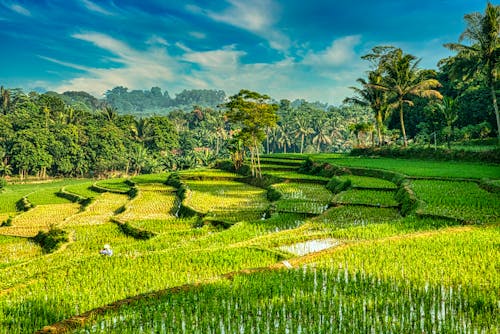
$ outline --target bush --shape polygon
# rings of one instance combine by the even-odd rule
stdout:
[[[271,202],[273,202],[279,200],[282,196],[281,192],[270,186],[268,187],[267,188],[267,199]]]
[[[0,191],[3,187],[4,189],[7,185],[7,182],[4,178],[0,178]]]
[[[348,189],[352,186],[352,181],[349,179],[343,181],[337,177],[332,177],[325,187],[333,193],[335,194],[339,193]]]
[[[9,216],[5,221],[4,220],[0,226],[2,227],[7,226],[12,226],[12,222],[13,218]]]
[[[233,163],[229,160],[220,160],[222,161],[217,161],[215,165],[215,168],[226,171],[230,172],[234,172],[236,171]]]
[[[165,183],[165,184],[173,187],[177,189],[181,188],[182,182],[178,173],[173,173],[169,175]]]
[[[395,198],[398,203],[400,203],[400,212],[402,216],[406,216],[411,214],[411,213],[415,212],[418,206],[418,201],[413,191],[410,186],[410,183],[407,181],[401,183],[395,195]]]
[[[51,226],[50,227],[48,232],[40,231],[38,233],[35,237],[29,239],[40,245],[44,253],[51,253],[58,249],[62,243],[69,241],[68,234],[67,232],[61,229]]]
[[[35,207],[28,199],[27,197],[22,197],[21,199],[16,202],[16,209],[19,211],[27,211]]]
[[[113,219],[112,221],[118,225],[123,233],[126,235],[133,237],[134,239],[143,240],[147,240],[155,236],[156,234],[150,231],[145,230],[134,227],[128,223],[123,223],[117,220]]]

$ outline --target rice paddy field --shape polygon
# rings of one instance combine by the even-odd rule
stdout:
[[[267,196],[267,189],[249,185],[236,173],[207,169],[183,171],[178,174],[186,189],[182,202],[175,188],[165,185],[168,174],[140,175],[135,177],[103,180],[60,180],[42,183],[10,184],[0,194],[0,333],[38,333],[498,333],[500,329],[500,192],[480,187],[482,178],[500,180],[500,166],[463,163],[353,158],[340,155],[312,156],[316,161],[327,162],[340,166],[390,170],[406,175],[405,190],[412,193],[415,209],[403,216],[399,185],[389,181],[348,172],[336,178],[351,181],[351,187],[333,195],[325,186],[328,177],[298,173],[298,168],[305,157],[299,155],[263,157],[264,172],[280,178],[271,188],[282,196],[271,203]],[[46,253],[33,238],[40,230],[49,231],[53,228],[63,229],[69,237],[54,252]],[[55,194],[63,189],[86,200],[74,203]],[[111,257],[98,254],[104,244],[109,244],[114,252]],[[32,206],[21,212],[18,202],[25,198]],[[140,237],[142,232],[150,232],[147,238]],[[134,185],[135,195],[127,194]]]

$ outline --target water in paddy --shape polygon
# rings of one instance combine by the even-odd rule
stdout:
[[[312,240],[304,242],[279,247],[280,250],[284,251],[300,256],[316,252],[333,247],[340,245],[341,242],[338,239],[324,239]]]

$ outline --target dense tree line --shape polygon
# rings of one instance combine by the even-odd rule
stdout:
[[[500,59],[500,6],[488,3],[484,13],[473,13],[465,15],[467,27],[459,39],[459,43],[447,43],[446,47],[458,53],[456,55],[442,60],[438,63],[439,71],[428,70],[419,68],[419,59],[392,46],[377,46],[368,54],[362,57],[372,63],[372,69],[368,72],[367,79],[363,78],[358,79],[359,87],[352,87],[355,93],[353,97],[347,98],[344,102],[369,107],[373,113],[378,145],[383,145],[387,140],[384,135],[387,129],[400,129],[401,133],[400,141],[406,146],[409,138],[416,143],[430,143],[433,138],[440,142],[463,141],[497,135],[500,144],[500,119],[496,94],[499,88],[498,81],[498,59]],[[460,44],[466,40],[469,44]]]
[[[0,176],[17,175],[23,178],[29,175],[44,176],[101,176],[117,173],[128,173],[155,172],[207,165],[221,158],[228,158],[237,150],[240,130],[238,117],[230,117],[231,106],[224,104],[217,108],[194,106],[188,112],[178,108],[164,116],[139,117],[121,113],[113,106],[99,103],[86,93],[55,94],[51,92],[40,94],[33,92],[27,94],[18,89],[2,89],[0,121]],[[349,129],[349,123],[369,122],[369,114],[367,109],[352,106],[330,107],[316,103],[283,100],[278,103],[274,102],[276,121],[265,126],[253,142],[254,152],[293,152],[345,151],[351,148],[354,137]]]

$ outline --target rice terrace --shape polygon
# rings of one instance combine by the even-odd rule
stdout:
[[[353,1],[245,0],[129,1],[0,0],[0,6],[0,188],[0,334],[146,334],[402,334],[500,334],[500,117],[499,104],[500,6],[487,1],[363,0]]]
[[[186,333],[355,332],[497,332],[499,321],[499,239],[500,198],[498,192],[485,191],[484,180],[500,173],[500,166],[469,163],[455,163],[462,171],[460,177],[438,175],[425,168],[425,161],[414,160],[402,175],[398,160],[351,157],[340,155],[315,155],[306,160],[299,155],[275,155],[262,157],[263,172],[269,184],[262,188],[251,185],[242,175],[217,169],[196,169],[172,173],[145,175],[92,182],[84,179],[8,185],[1,196],[3,218],[11,217],[9,226],[0,227],[2,256],[0,305],[2,333],[53,332],[57,333],[148,332]],[[31,238],[49,227],[67,232],[67,239],[59,249],[47,255]],[[25,197],[35,208],[15,213],[15,202]],[[103,243],[111,244],[115,253],[106,259],[97,253]],[[314,249],[314,243],[323,240],[336,241],[322,250]],[[338,191],[338,184],[351,183],[345,190]],[[401,210],[406,205],[414,206],[411,213]],[[287,172],[273,166],[289,167]],[[293,249],[301,243],[304,250]]]

